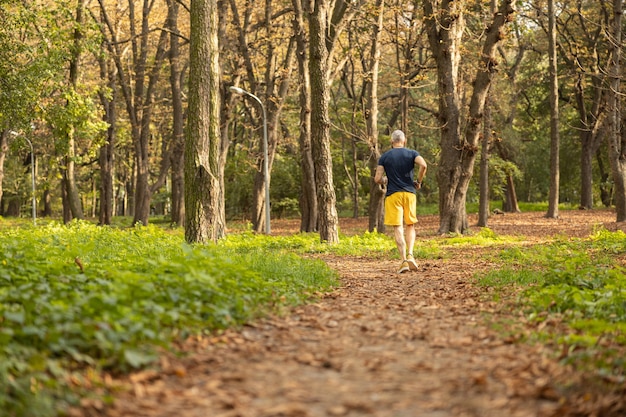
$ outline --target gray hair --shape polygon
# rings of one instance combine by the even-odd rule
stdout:
[[[404,142],[406,139],[404,132],[401,130],[394,130],[391,135],[391,139],[392,143]]]

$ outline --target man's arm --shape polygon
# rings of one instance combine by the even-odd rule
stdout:
[[[384,172],[385,174],[384,168],[382,165],[378,165],[376,169],[374,180],[374,182],[378,184],[382,184],[386,183],[386,177],[384,177]]]
[[[416,188],[421,188],[422,183],[423,179],[426,174],[427,170],[427,165],[425,161],[422,156],[417,156],[414,161],[414,165],[418,166],[418,175],[416,181]]]

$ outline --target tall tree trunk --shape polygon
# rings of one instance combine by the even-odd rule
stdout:
[[[385,232],[384,217],[384,189],[373,181],[378,159],[380,155],[378,136],[378,77],[381,52],[380,47],[380,40],[383,27],[384,17],[384,0],[376,0],[376,7],[378,14],[378,18],[376,22],[372,24],[372,41],[370,61],[370,74],[371,81],[368,83],[366,95],[367,101],[366,116],[366,126],[367,140],[370,151],[370,157],[368,161],[368,165],[371,174],[370,185],[368,230],[371,232],[375,230],[381,233]]]
[[[439,206],[440,220],[439,233],[460,232],[466,227],[465,200],[464,189],[458,189],[462,174],[461,169],[463,142],[461,138],[461,102],[458,81],[458,76],[460,60],[460,46],[461,38],[465,25],[462,10],[456,10],[457,2],[448,5],[449,9],[444,9],[436,12],[431,1],[423,1],[424,12],[430,45],[436,62],[438,81],[439,109],[438,121],[441,128],[441,149],[440,164],[438,172],[438,181],[440,192]]]
[[[610,207],[612,204],[612,198],[613,192],[612,181],[609,180],[610,172],[606,172],[604,164],[602,155],[599,149],[596,152],[596,159],[601,180],[600,183],[600,195],[602,203],[605,207]]]
[[[4,168],[4,164],[8,150],[8,140],[10,135],[9,130],[3,129],[0,132],[0,202],[2,201],[3,191]]]
[[[551,139],[550,154],[550,182],[547,217],[550,218],[558,218],[559,214],[559,184],[560,180],[559,153],[560,148],[559,133],[558,80],[556,31],[555,0],[548,0],[548,13],[549,23],[548,27],[549,59],[550,89],[549,93],[551,110],[550,113],[550,135]]]
[[[479,201],[478,222],[478,226],[487,228],[490,209],[489,176],[489,159],[490,155],[489,148],[490,144],[492,127],[491,112],[491,107],[489,97],[485,104],[483,127],[483,134],[481,144],[481,156],[479,178]]]
[[[168,56],[170,65],[170,84],[172,99],[172,142],[171,165],[171,219],[172,223],[182,227],[184,220],[184,116],[182,99],[180,57],[178,21],[178,9],[179,5],[176,0],[168,0],[168,27],[170,30],[170,47]]]
[[[311,110],[310,97],[311,91],[308,67],[309,63],[306,31],[304,21],[304,12],[301,0],[292,0],[295,12],[295,17],[293,21],[295,37],[297,44],[297,51],[299,74],[300,81],[299,86],[300,117],[299,128],[299,136],[298,140],[300,149],[301,181],[301,193],[299,201],[301,216],[300,231],[305,232],[312,232],[317,231],[318,217],[316,191],[315,172],[313,160],[310,130],[311,118]]]
[[[115,81],[115,76],[107,61],[104,58],[100,60],[100,75],[102,80],[106,80],[111,92],[111,98],[101,93],[100,98],[104,111],[104,119],[108,124],[106,143],[100,149],[99,159],[100,171],[100,199],[99,224],[104,225],[110,225],[112,220],[113,214],[114,191],[113,182],[114,152],[115,148],[117,125],[117,114],[116,110],[117,98],[117,87]]]
[[[611,167],[614,185],[614,197],[616,212],[616,221],[621,222],[626,221],[626,132],[621,128],[622,120],[620,100],[621,100],[621,58],[622,36],[622,15],[623,11],[622,0],[613,0],[613,20],[610,35],[609,43],[612,47],[612,51],[611,58],[608,70],[610,87],[609,90],[609,110],[610,114],[609,121],[609,159],[611,163]]]
[[[84,219],[81,201],[75,178],[75,137],[73,127],[66,132],[67,148],[67,154],[63,157],[64,163],[64,168],[62,168],[63,184],[66,188],[64,195],[66,198],[62,200],[64,205],[67,205],[67,209],[64,208],[64,221],[68,222],[73,218],[80,219]],[[76,90],[78,81],[80,60],[82,45],[82,27],[84,19],[84,0],[78,0],[75,19],[76,25],[73,36],[73,47],[69,70],[69,80],[70,88]]]
[[[313,0],[313,9],[310,18],[310,42],[309,46],[310,56],[309,67],[311,86],[311,137],[313,158],[315,170],[319,216],[319,225],[320,239],[331,244],[339,243],[338,226],[338,216],[336,208],[336,196],[333,182],[332,161],[330,145],[330,123],[328,109],[330,98],[328,80],[328,63],[329,53],[326,42],[326,33],[328,29],[328,12],[329,6],[327,0]]]
[[[490,149],[489,149],[492,133],[491,102],[490,98],[491,92],[491,85],[487,91],[487,97],[485,103],[483,126],[483,133],[481,143],[481,156],[479,176],[479,199],[478,226],[487,228],[490,209],[489,170]],[[495,13],[497,5],[495,0],[491,0],[491,5],[490,9],[491,13]]]
[[[440,4],[431,0],[426,0],[423,4],[429,40],[437,68],[439,103],[439,123],[441,127],[441,152],[438,179],[440,194],[440,222],[439,233],[462,233],[468,228],[466,210],[466,196],[478,149],[479,129],[482,121],[484,105],[491,79],[496,67],[495,52],[497,44],[503,36],[501,32],[513,12],[512,0],[504,0],[487,31],[481,57],[481,61],[474,83],[469,108],[469,119],[466,124],[465,135],[461,137],[461,91],[458,78],[460,62],[461,40],[465,26],[462,3],[443,1],[436,12],[433,6]]]
[[[220,79],[218,29],[219,24],[217,0],[192,0],[191,5],[190,68],[189,109],[186,134],[185,157],[185,238],[188,243],[205,243],[211,241],[217,241],[220,237],[216,223],[218,216],[218,200],[220,196],[218,170],[220,135]]]
[[[603,106],[604,97],[602,83],[597,76],[593,76],[592,85],[592,100],[591,107],[585,99],[584,89],[585,83],[582,79],[583,75],[580,74],[576,84],[576,106],[579,114],[580,122],[580,128],[579,133],[581,144],[581,167],[580,182],[581,186],[580,203],[580,207],[586,209],[590,209],[594,207],[593,196],[593,168],[592,161],[602,141],[602,137],[599,133],[601,125],[605,117]],[[596,74],[601,72],[596,66]]]
[[[220,72],[221,88],[220,129],[220,137],[218,165],[219,189],[217,216],[214,227],[218,236],[226,236],[226,201],[225,197],[226,193],[225,172],[229,150],[231,142],[229,137],[232,118],[232,114],[231,110],[234,100],[233,96],[227,89],[227,83]],[[219,53],[221,57],[225,48],[231,47],[221,40],[227,39],[225,32],[226,30],[226,25],[220,24],[218,30]],[[227,18],[228,4],[228,0],[218,0],[218,21],[225,22]],[[236,74],[232,79],[227,82],[237,85],[240,81],[240,75]]]

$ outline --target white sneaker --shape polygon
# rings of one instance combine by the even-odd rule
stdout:
[[[409,263],[405,260],[406,261],[403,261],[400,267],[397,272],[399,274],[401,274],[405,272],[408,272],[410,269]]]
[[[418,266],[413,256],[414,255],[408,255],[406,263],[407,261],[410,270],[412,271],[416,271],[418,270]]]

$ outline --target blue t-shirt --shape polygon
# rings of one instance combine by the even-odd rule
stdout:
[[[384,153],[379,159],[378,165],[383,166],[388,180],[386,197],[396,192],[403,191],[414,193],[417,192],[413,183],[415,158],[420,155],[417,151],[403,147],[401,148],[393,148]]]

